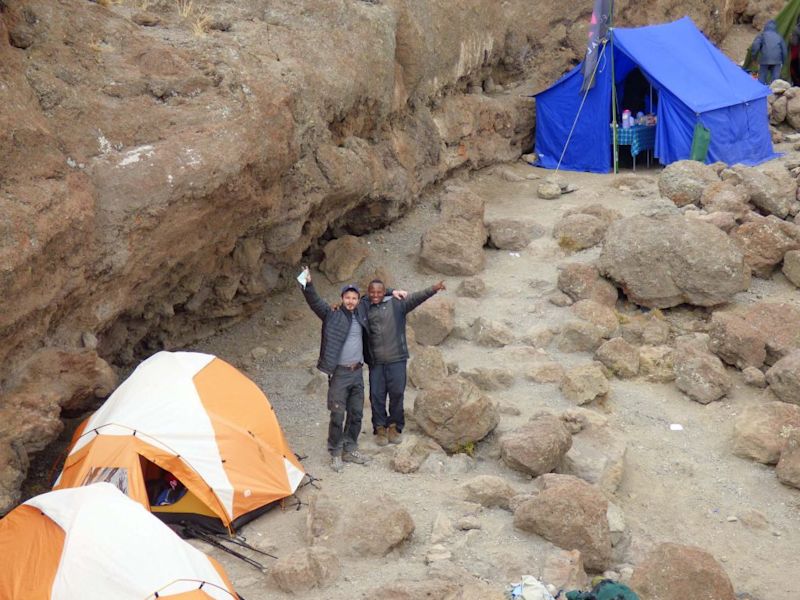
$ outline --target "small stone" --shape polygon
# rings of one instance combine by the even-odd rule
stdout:
[[[98,339],[93,333],[89,332],[83,332],[81,336],[81,340],[83,348],[92,349],[96,349],[98,345]]]
[[[456,524],[456,528],[463,531],[476,530],[480,530],[482,527],[480,520],[475,516],[465,516],[458,520]]]
[[[562,193],[561,186],[557,183],[551,181],[545,180],[537,187],[537,194],[540,199],[551,200],[559,199]]]
[[[486,292],[486,285],[482,278],[474,277],[462,281],[457,288],[456,293],[458,296],[472,298],[481,298]]]
[[[763,389],[767,386],[766,378],[764,372],[755,367],[747,367],[741,371],[746,384],[755,387]]]
[[[573,300],[566,294],[560,291],[554,291],[547,296],[548,301],[552,304],[558,307],[565,307],[569,306],[573,304]]]

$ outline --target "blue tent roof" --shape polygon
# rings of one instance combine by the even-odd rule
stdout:
[[[702,34],[687,16],[672,23],[636,28],[614,29],[614,60],[616,85],[622,90],[628,73],[638,67],[657,93],[658,99],[657,112],[658,122],[654,155],[664,164],[689,157],[694,127],[699,121],[712,132],[707,162],[756,164],[775,157],[771,142],[766,99],[771,92],[729,59]],[[541,167],[555,168],[563,152],[562,169],[607,172],[611,170],[611,45],[606,45],[598,62],[594,86],[585,97],[580,92],[583,80],[580,65],[560,78],[553,86],[537,94],[536,149]]]
[[[622,28],[614,30],[614,44],[635,61],[639,67],[659,83],[659,87],[665,87],[696,113],[700,113],[767,97],[771,94],[770,89],[753,78],[715,47],[697,28],[689,16],[671,23],[635,28]]]

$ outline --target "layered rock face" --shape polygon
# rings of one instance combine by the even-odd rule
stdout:
[[[583,51],[589,4],[564,26],[562,3],[480,0],[471,3],[338,0],[332,2],[243,0],[222,3],[195,1],[182,13],[174,1],[154,0],[143,15],[135,2],[99,3],[70,0],[23,0],[0,3],[0,290],[3,299],[0,326],[0,421],[21,402],[12,383],[27,379],[17,371],[45,348],[88,349],[110,363],[123,364],[160,348],[177,347],[248,316],[286,277],[310,247],[349,232],[357,235],[398,218],[425,190],[455,171],[516,158],[531,145],[535,113],[528,94],[553,80]],[[713,38],[724,34],[731,15],[723,0],[712,2],[661,0],[644,12],[632,2],[618,2],[619,22],[640,25],[668,14],[689,12]],[[28,448],[8,438],[19,457],[48,443],[47,436]],[[41,410],[52,420],[67,399],[58,397]]]

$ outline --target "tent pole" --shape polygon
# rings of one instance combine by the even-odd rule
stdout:
[[[613,24],[614,4],[613,0],[611,0],[609,24],[609,31],[611,47],[611,67],[612,89],[612,123],[613,145],[613,158],[614,174],[618,174],[618,148],[617,125],[616,113],[617,97],[615,73],[614,44],[614,29]]]

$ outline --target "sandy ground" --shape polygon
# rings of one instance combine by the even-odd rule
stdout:
[[[772,468],[734,457],[731,451],[732,419],[746,404],[758,401],[761,392],[745,386],[736,372],[736,385],[727,399],[704,406],[690,400],[670,384],[612,380],[612,394],[605,408],[593,407],[623,431],[628,446],[624,479],[613,501],[623,509],[629,529],[628,540],[617,552],[618,564],[636,563],[653,543],[670,541],[704,547],[722,562],[738,592],[747,592],[760,599],[800,597],[795,555],[800,545],[800,491],[780,485]],[[479,365],[511,368],[516,380],[510,389],[489,394],[499,403],[519,409],[519,416],[503,414],[496,432],[479,445],[474,460],[460,454],[448,459],[439,472],[399,475],[388,466],[394,449],[375,446],[366,408],[361,449],[375,457],[369,468],[349,464],[338,476],[329,469],[325,443],[327,416],[322,389],[310,395],[303,390],[313,376],[321,324],[305,305],[298,289],[280,294],[254,318],[193,348],[213,353],[242,368],[267,392],[295,451],[304,456],[307,470],[323,480],[318,484],[345,506],[354,499],[386,491],[409,509],[417,526],[412,540],[382,559],[343,560],[343,577],[331,587],[299,596],[337,600],[365,597],[366,592],[390,581],[424,579],[429,573],[424,559],[434,518],[441,512],[455,519],[471,510],[453,491],[458,484],[480,474],[500,474],[522,491],[531,488],[531,479],[509,469],[496,459],[497,435],[519,425],[540,409],[564,410],[572,406],[553,384],[532,384],[522,376],[528,364],[511,348],[490,350],[451,336],[440,346],[447,361],[457,363],[462,370]],[[631,215],[657,197],[656,169],[640,169],[634,176],[627,170],[622,191],[612,187],[614,175],[564,174],[579,190],[552,202],[536,198],[537,181],[509,182],[489,170],[461,182],[486,199],[486,218],[509,217],[529,219],[541,225],[547,232],[518,254],[488,249],[484,278],[489,292],[479,301],[458,298],[454,292],[461,278],[447,277],[448,295],[455,300],[457,318],[478,316],[503,321],[519,333],[564,322],[570,310],[550,305],[545,296],[555,288],[558,264],[595,259],[597,248],[567,256],[551,237],[552,226],[567,208],[597,202]],[[458,533],[448,546],[453,555],[452,562],[501,589],[524,574],[537,575],[553,546],[542,539],[514,529],[511,514],[498,508],[480,511],[481,530]],[[373,251],[359,273],[377,266],[387,267],[398,287],[416,291],[440,278],[421,271],[416,262],[420,236],[436,217],[435,196],[431,196],[390,228],[365,236]],[[298,510],[274,510],[245,528],[247,538],[281,556],[305,545],[306,506]],[[246,598],[284,597],[268,577],[224,554],[214,551]],[[771,281],[754,280],[753,288],[735,299],[742,304],[773,296],[797,302],[797,294],[779,274]],[[589,353],[561,354],[552,345],[546,350],[556,361],[569,365],[591,361]],[[762,512],[768,523],[760,529],[733,519],[753,510]],[[315,271],[315,281],[323,296],[335,301],[337,290]],[[507,167],[521,176],[542,172],[521,163]],[[257,362],[249,358],[252,348],[266,347],[269,356]],[[407,415],[411,413],[416,390],[409,386],[406,398]],[[298,496],[306,502],[313,490],[305,487]],[[683,431],[670,431],[671,423],[683,424]],[[412,422],[406,432],[416,433]],[[780,159],[772,168],[783,168]]]

